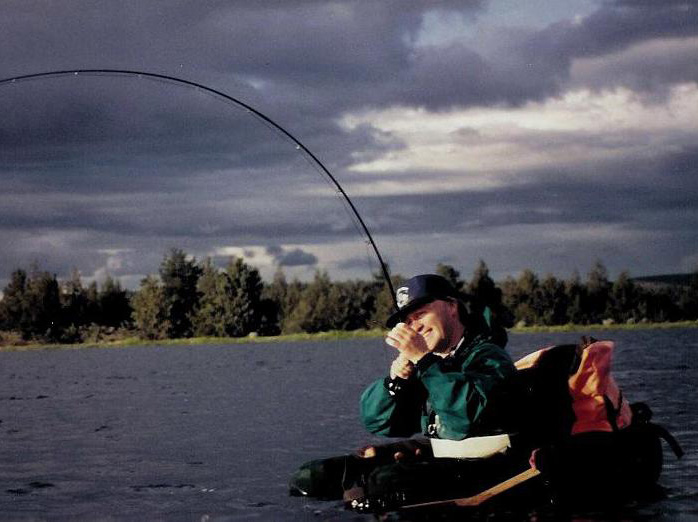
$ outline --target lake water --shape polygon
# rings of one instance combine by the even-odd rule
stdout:
[[[339,502],[323,502],[288,496],[287,480],[296,467],[307,460],[346,453],[366,443],[380,441],[366,432],[358,422],[358,398],[365,385],[385,372],[393,354],[378,339],[357,339],[348,341],[283,343],[188,347],[21,351],[0,353],[0,520],[131,521],[263,520],[268,521],[373,520],[372,516],[345,512]],[[661,499],[633,505],[613,514],[609,520],[698,520],[698,408],[694,397],[698,383],[698,329],[643,331],[604,331],[596,337],[616,340],[615,375],[629,400],[647,402],[654,409],[655,421],[663,424],[677,437],[687,454],[679,461],[665,449],[665,467],[660,482],[666,493]],[[508,350],[516,357],[549,344],[578,342],[578,334],[512,334]],[[609,519],[605,516],[580,514],[576,518]]]

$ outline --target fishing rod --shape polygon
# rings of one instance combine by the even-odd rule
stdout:
[[[370,245],[378,260],[386,283],[390,292],[394,307],[398,309],[395,293],[388,269],[368,228],[351,199],[339,182],[322,162],[295,136],[282,126],[260,111],[248,104],[228,94],[200,83],[168,75],[143,71],[122,69],[74,69],[70,70],[61,70],[21,75],[0,80],[0,85],[42,78],[58,77],[62,76],[96,75],[102,74],[106,75],[131,76],[171,82],[195,88],[213,94],[231,102],[253,114],[288,138],[314,162],[330,180],[344,199],[358,222],[367,238]]]

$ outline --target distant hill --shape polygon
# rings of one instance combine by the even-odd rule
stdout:
[[[696,273],[684,273],[682,274],[676,274],[660,275],[636,277],[630,278],[634,283],[642,285],[657,286],[689,286],[691,282],[691,279],[695,277]]]

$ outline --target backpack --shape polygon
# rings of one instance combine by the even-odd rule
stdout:
[[[590,486],[607,489],[608,493],[615,493],[622,488],[633,488],[650,485],[657,481],[662,468],[661,438],[667,442],[677,457],[682,456],[683,452],[677,441],[661,426],[650,422],[652,412],[644,403],[629,404],[611,374],[611,365],[614,342],[584,337],[579,345],[563,345],[547,347],[526,356],[516,362],[518,389],[520,395],[519,440],[527,449],[534,450],[530,460],[531,465],[544,472],[559,489],[573,495]]]
[[[614,343],[610,341],[597,341],[591,338],[584,338],[579,345],[564,345],[548,347],[527,355],[515,363],[529,408],[524,411],[532,419],[522,421],[523,425],[534,432],[543,440],[556,439],[585,432],[598,431],[610,432],[628,427],[632,421],[632,409],[611,374],[611,365]]]

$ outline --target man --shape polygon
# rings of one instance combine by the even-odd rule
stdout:
[[[495,344],[487,310],[479,308],[460,295],[443,277],[436,275],[417,275],[396,289],[398,310],[388,320],[387,343],[399,352],[391,365],[388,376],[377,380],[364,391],[360,403],[362,420],[369,432],[389,437],[409,437],[420,432],[438,442],[453,443],[470,437],[505,433],[509,428],[513,405],[509,388],[509,378],[515,374],[514,364],[503,348]],[[356,455],[348,455],[305,463],[294,475],[290,483],[292,493],[328,498],[342,496],[354,508],[368,510],[378,510],[431,499],[462,496],[464,488],[481,491],[520,471],[521,459],[512,460],[511,453],[496,453],[485,460],[461,460],[462,455],[441,455],[435,459],[431,444],[423,438],[365,447]]]
[[[459,440],[472,436],[499,433],[506,430],[511,416],[507,389],[509,380],[515,373],[513,361],[505,350],[492,342],[492,332],[483,311],[466,302],[445,278],[437,275],[417,275],[401,285],[396,292],[399,310],[388,319],[388,327],[392,328],[385,340],[400,353],[392,363],[388,376],[375,382],[366,389],[361,398],[361,418],[369,432],[390,437],[408,437],[420,431],[432,438]]]

